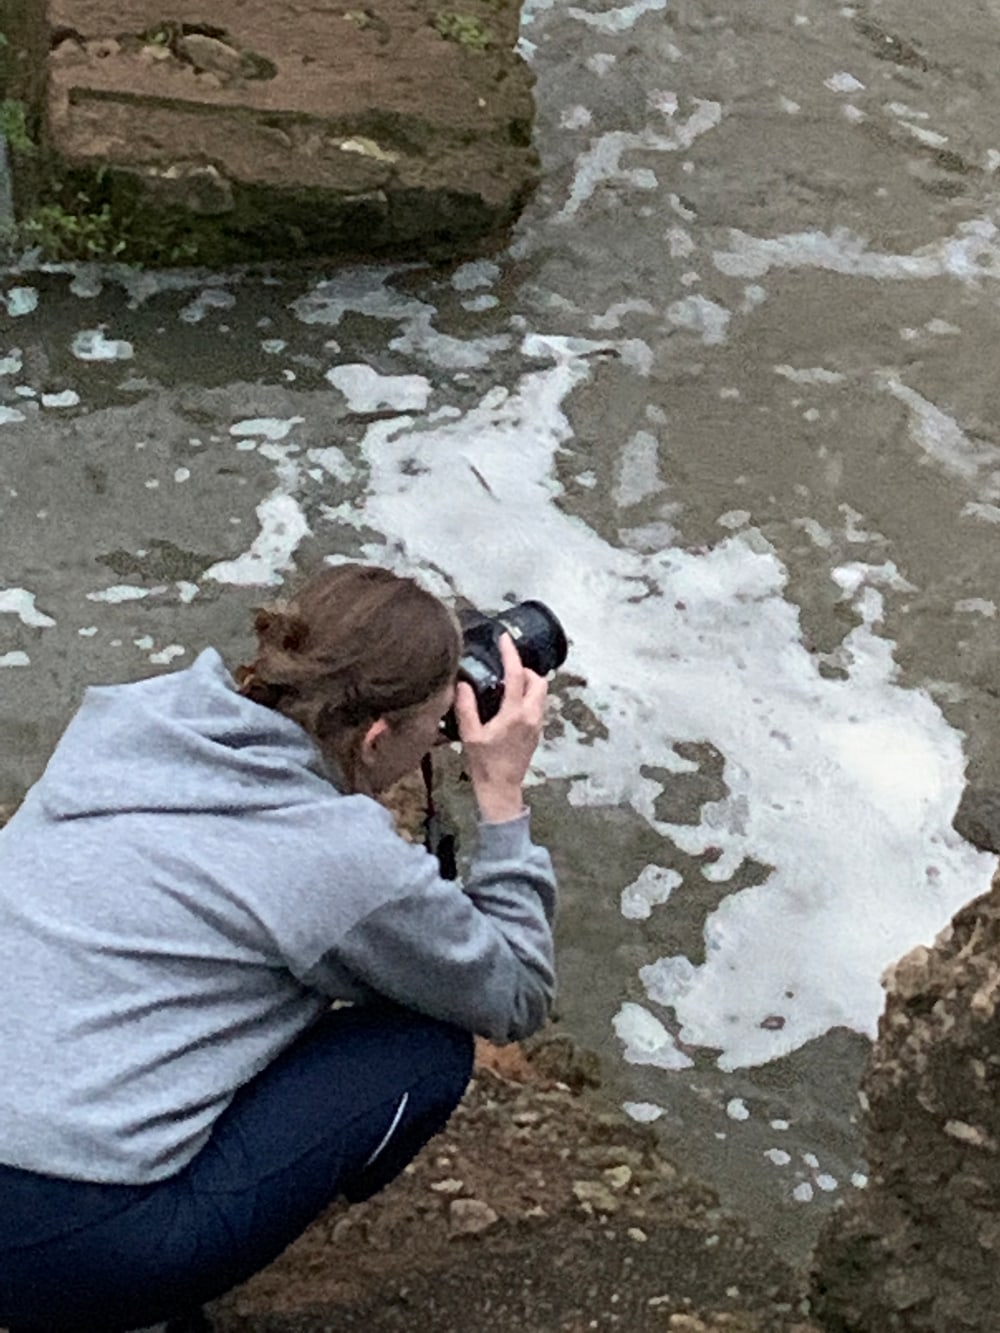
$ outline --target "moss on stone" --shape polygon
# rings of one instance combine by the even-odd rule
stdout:
[[[495,39],[491,30],[483,22],[473,15],[454,11],[439,11],[434,18],[434,28],[444,39],[454,41],[464,46],[478,50],[484,50],[491,46]]]
[[[0,131],[12,151],[24,155],[32,155],[37,151],[35,142],[29,129],[27,107],[23,101],[11,98],[0,101]]]

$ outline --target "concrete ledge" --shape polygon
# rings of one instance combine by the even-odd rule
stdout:
[[[531,73],[515,53],[519,12],[514,0],[457,0],[460,9],[447,8],[448,0],[378,0],[378,8],[352,9],[352,0],[274,3],[252,0],[103,3],[99,0],[49,0],[46,12],[50,48],[42,141],[64,195],[102,213],[103,230],[125,258],[159,261],[268,259],[339,251],[462,250],[513,222],[535,182],[538,160],[531,146]]]

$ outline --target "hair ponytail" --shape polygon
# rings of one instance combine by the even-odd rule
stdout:
[[[356,741],[361,728],[380,717],[395,718],[421,705],[455,679],[462,638],[456,619],[446,606],[414,581],[377,566],[346,564],[324,569],[309,579],[291,599],[257,609],[253,623],[259,645],[254,662],[234,673],[241,693],[255,702],[274,709],[298,722],[337,763],[352,789],[356,780]]]

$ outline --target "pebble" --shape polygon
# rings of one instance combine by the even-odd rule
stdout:
[[[632,1240],[638,1243],[645,1243],[648,1239],[648,1235],[641,1228],[633,1227],[627,1230],[627,1236]]]
[[[480,1234],[494,1226],[499,1220],[495,1211],[483,1201],[475,1199],[456,1199],[451,1202],[449,1209],[449,1222],[452,1236]]]
[[[438,1181],[432,1182],[429,1187],[434,1192],[446,1194],[457,1194],[461,1192],[464,1187],[464,1181],[454,1178],[447,1178]]]
[[[632,1171],[629,1166],[624,1164],[604,1170],[604,1177],[615,1191],[625,1189],[632,1180]]]
[[[607,1186],[602,1182],[586,1180],[579,1180],[574,1182],[572,1187],[574,1195],[581,1204],[604,1213],[616,1213],[619,1207],[619,1201]]]
[[[512,1118],[514,1124],[518,1126],[529,1126],[537,1124],[542,1118],[541,1113],[537,1111],[527,1110],[515,1112]]]

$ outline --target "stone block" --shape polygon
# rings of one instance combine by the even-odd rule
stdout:
[[[267,3],[263,0],[178,0],[165,8],[159,0],[46,0],[49,48],[42,140],[57,179],[88,207],[111,209],[112,231],[124,242],[123,257],[169,262],[178,245],[204,261],[271,259],[341,252],[461,253],[514,221],[537,178],[537,158],[531,144],[533,109],[530,71],[514,50],[520,14],[516,0],[457,0],[458,10],[446,8],[447,0],[381,0],[372,8],[351,8],[355,0]]]

